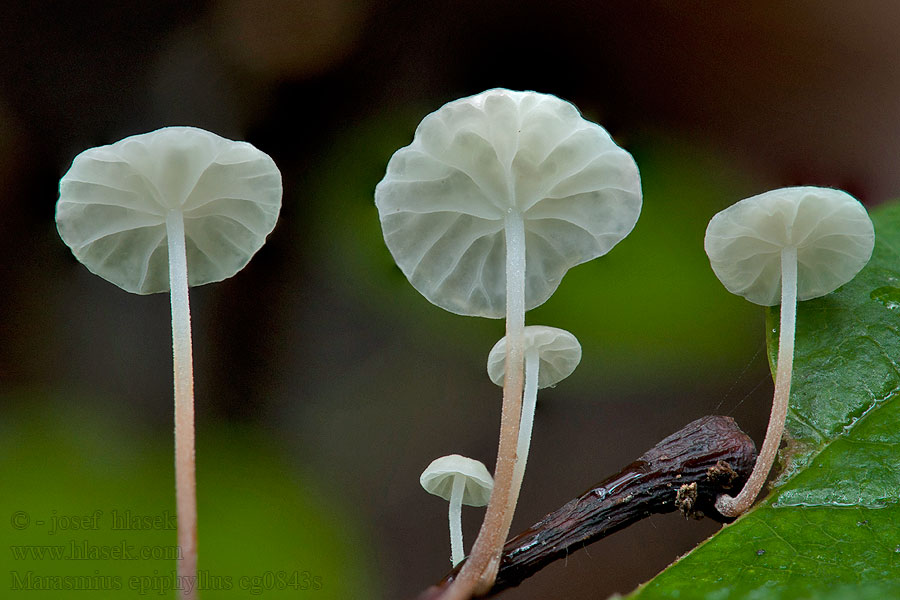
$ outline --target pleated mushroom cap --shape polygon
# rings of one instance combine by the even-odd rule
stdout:
[[[705,249],[715,274],[729,291],[759,305],[774,306],[781,302],[781,250],[787,247],[796,247],[798,260],[797,297],[801,301],[825,295],[851,280],[868,262],[874,248],[874,228],[863,205],[845,192],[836,189],[816,187],[788,187],[774,190],[742,200],[716,214],[711,220],[706,231]]]
[[[76,156],[71,167],[60,181],[60,196],[56,210],[57,227],[63,240],[87,269],[130,292],[144,294],[169,291],[169,274],[166,220],[171,210],[183,214],[189,284],[193,286],[227,279],[243,268],[263,243],[278,219],[282,194],[281,174],[270,157],[246,142],[235,142],[194,127],[168,127],[148,133],[129,137],[113,144],[89,149]]]
[[[580,362],[582,355],[582,348],[574,335],[565,330],[553,327],[536,325],[525,327],[524,332],[526,353],[530,348],[537,348],[539,353],[538,388],[541,389],[552,386],[566,378],[572,373]],[[506,337],[504,336],[494,346],[489,353],[487,369],[490,378],[497,386],[503,386],[505,373]]]
[[[422,119],[411,144],[395,152],[374,194],[386,243],[398,266],[413,285],[429,301],[453,313],[494,318],[506,316],[506,245],[504,229],[509,211],[519,211],[524,221],[526,254],[525,307],[530,310],[548,300],[569,268],[605,254],[632,230],[641,210],[641,190],[638,169],[630,154],[616,145],[603,127],[584,119],[573,105],[554,96],[540,93],[494,89],[449,103]]]
[[[429,493],[450,501],[454,479],[460,477],[465,478],[465,487],[463,495],[462,504],[475,507],[486,506],[489,502],[493,486],[493,479],[484,464],[479,461],[456,454],[452,454],[433,460],[420,476],[420,484]]]

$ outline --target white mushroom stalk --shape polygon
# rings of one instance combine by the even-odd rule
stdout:
[[[524,386],[521,421],[517,440],[516,459],[516,465],[514,471],[514,486],[520,490],[524,478],[524,474],[530,449],[537,400],[539,365],[539,351],[531,346],[525,353],[524,370],[525,381]]]
[[[498,500],[489,506],[473,552],[480,550],[479,558],[484,557],[478,562],[473,562],[471,578],[478,577],[480,587],[490,587],[495,580],[503,545],[508,534],[517,502],[521,480],[516,477],[516,468],[522,416],[522,402],[524,383],[524,345],[526,256],[524,218],[517,207],[509,207],[505,218],[504,233],[506,244],[506,338],[510,340],[505,356],[506,375],[504,379],[500,434],[498,448],[495,488],[499,487]],[[481,561],[487,562],[480,575],[475,573]]]
[[[715,273],[728,290],[757,304],[772,306],[781,303],[778,354],[773,402],[765,438],[752,473],[737,496],[722,495],[717,499],[716,508],[725,516],[736,517],[750,508],[763,486],[778,453],[789,407],[796,322],[797,302],[825,295],[851,280],[868,262],[874,246],[874,229],[864,207],[849,194],[836,189],[809,187],[794,187],[775,190],[743,200],[715,215],[707,228],[705,248]]]
[[[525,382],[521,422],[517,442],[517,455],[514,473],[514,480],[516,487],[520,487],[523,480],[530,448],[538,390],[555,385],[570,375],[581,361],[582,349],[574,335],[562,329],[544,326],[529,326],[524,328]],[[487,370],[490,378],[497,385],[503,385],[505,372],[506,339],[504,336],[490,351],[487,364]]]
[[[179,576],[195,576],[197,571],[197,529],[194,402],[192,344],[186,254],[183,216],[180,211],[170,210],[166,216],[166,234],[169,257],[170,300],[172,324],[175,416],[175,452],[176,514],[178,525],[178,544],[183,556],[178,566]],[[193,592],[185,595],[190,597]]]
[[[471,555],[451,588],[450,598],[462,598],[493,583],[518,496],[514,473],[523,388],[523,337],[525,311],[544,303],[552,294],[569,268],[605,254],[632,230],[641,208],[640,180],[633,158],[614,143],[604,128],[583,119],[574,106],[552,95],[496,89],[449,103],[423,119],[410,145],[395,152],[374,194],[387,245],[399,267],[417,290],[433,303],[457,314],[506,319],[507,353],[495,485],[485,518]]]
[[[60,182],[60,196],[56,212],[57,227],[63,240],[89,270],[127,291],[142,294],[170,291],[174,370],[176,503],[179,543],[183,557],[178,564],[178,576],[196,583],[197,565],[197,522],[195,469],[193,369],[188,287],[227,279],[244,267],[273,229],[280,210],[282,190],[280,173],[271,158],[247,143],[231,141],[206,131],[189,127],[168,127],[81,152]],[[183,598],[194,598],[196,585],[184,585]]]
[[[506,337],[510,340],[505,357],[507,375],[503,383],[504,394],[516,399],[521,398],[523,391],[524,359],[525,297],[526,256],[524,220],[518,207],[510,207],[505,220],[504,229],[506,245],[506,288],[507,292],[506,325]],[[509,414],[509,418],[520,420],[522,415],[516,416],[516,400],[504,401],[504,405],[510,404],[513,410]],[[507,432],[510,436],[517,427],[509,427]],[[517,412],[521,412],[520,405]]]
[[[427,492],[441,497],[450,502],[448,514],[451,549],[451,562],[454,567],[461,562],[465,556],[462,531],[461,508],[463,504],[478,507],[488,505],[493,487],[493,479],[482,462],[473,459],[454,454],[436,459],[425,469],[420,477],[420,483]]]

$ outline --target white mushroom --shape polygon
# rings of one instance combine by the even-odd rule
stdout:
[[[519,494],[513,483],[513,460],[520,422],[523,379],[523,332],[525,311],[546,302],[569,268],[605,254],[631,231],[641,211],[640,175],[632,158],[598,125],[582,118],[575,106],[549,94],[495,89],[448,103],[422,120],[410,145],[397,151],[389,162],[386,175],[374,192],[387,246],[410,283],[431,302],[454,313],[495,318],[506,317],[507,361],[495,490],[471,558],[454,583],[455,595],[474,588],[478,578],[482,587],[493,580]]]
[[[526,326],[524,330],[525,358],[525,382],[521,424],[518,437],[515,474],[516,480],[521,484],[527,464],[537,399],[537,390],[553,386],[569,376],[581,361],[582,349],[577,339],[570,332],[557,328],[545,326]],[[497,385],[502,386],[505,373],[506,337],[499,340],[490,351],[487,363],[487,369],[490,379]]]
[[[781,303],[781,317],[774,399],[767,432],[755,466],[745,486],[736,497],[721,495],[715,506],[725,516],[738,516],[750,507],[761,489],[777,454],[789,404],[797,301],[824,296],[852,279],[868,262],[874,246],[874,230],[865,208],[849,194],[835,189],[812,187],[793,187],[773,190],[741,201],[715,215],[706,230],[705,247],[713,270],[728,290],[757,304],[772,306]]]
[[[282,186],[280,172],[271,158],[248,143],[231,141],[209,132],[191,127],[168,127],[81,152],[61,180],[56,213],[58,232],[74,254],[89,270],[129,292],[144,294],[169,291],[171,300],[174,365],[176,474],[178,542],[185,555],[178,568],[179,575],[196,578],[196,512],[192,354],[188,287],[227,279],[244,267],[274,227],[281,205]]]
[[[449,501],[449,523],[451,547],[451,563],[455,566],[464,559],[463,540],[461,522],[461,508],[462,504],[478,507],[488,505],[493,487],[493,479],[482,462],[455,454],[433,460],[420,476],[420,483],[427,492]]]

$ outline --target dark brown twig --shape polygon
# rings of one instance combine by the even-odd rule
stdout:
[[[724,491],[740,490],[757,457],[754,442],[741,431],[730,417],[708,416],[697,420],[663,440],[631,464],[566,504],[506,543],[497,579],[485,598],[517,585],[548,564],[651,515],[681,510],[684,515],[696,518],[709,517],[719,521],[730,521],[714,509],[715,498]],[[462,562],[442,580],[421,594],[417,600],[439,600],[461,567]]]

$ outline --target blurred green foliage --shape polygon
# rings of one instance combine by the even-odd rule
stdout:
[[[32,403],[5,397],[11,407],[39,406],[6,410],[0,432],[0,480],[4,491],[0,498],[4,547],[0,549],[0,570],[3,574],[2,597],[43,599],[172,597],[177,552],[174,524],[174,476],[172,438],[150,439],[145,432],[125,430],[113,419],[80,411],[76,402],[62,405],[45,396],[30,394]],[[372,569],[362,524],[339,496],[327,493],[318,478],[296,472],[261,431],[231,426],[199,429],[197,457],[199,529],[199,578],[202,598],[374,598],[380,596],[378,580]],[[51,589],[58,586],[92,586],[93,591]]]

